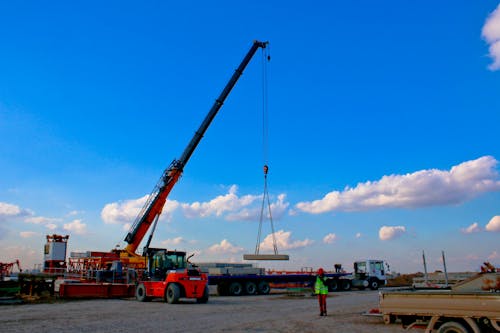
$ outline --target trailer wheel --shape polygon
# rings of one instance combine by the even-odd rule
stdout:
[[[170,284],[165,292],[165,299],[169,304],[173,304],[178,303],[180,296],[180,289],[178,285],[174,283],[173,283],[171,284]]]
[[[375,290],[377,290],[379,287],[379,280],[375,278],[369,281],[369,285],[370,289]]]
[[[256,284],[252,281],[247,281],[245,284],[245,293],[248,295],[255,295],[257,292],[257,288]]]
[[[440,326],[438,330],[437,329],[437,333],[468,333],[468,330],[461,324],[457,322],[451,321],[447,322]]]
[[[259,294],[261,294],[266,295],[270,293],[270,287],[268,282],[266,281],[260,281],[258,284],[258,290]]]
[[[142,302],[149,301],[150,299],[150,298],[146,296],[146,289],[144,284],[142,283],[140,283],[136,288],[135,295],[137,300]]]
[[[352,286],[350,281],[346,279],[342,279],[344,280],[341,280],[341,290],[344,291],[349,291],[351,289],[351,285]]]
[[[207,286],[205,286],[204,292],[202,297],[197,299],[197,303],[203,303],[203,304],[208,302],[209,296],[209,287]]]
[[[229,294],[232,296],[241,296],[243,292],[243,290],[242,286],[240,282],[232,282],[229,287]]]
[[[328,287],[328,291],[330,292],[334,292],[338,290],[338,281],[336,279],[333,279],[329,280],[327,285]]]

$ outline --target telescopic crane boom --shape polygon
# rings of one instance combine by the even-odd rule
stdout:
[[[173,161],[170,165],[163,173],[161,177],[136,219],[130,230],[126,235],[125,240],[128,244],[125,249],[127,256],[138,256],[136,253],[137,248],[152,224],[155,224],[161,213],[170,192],[182,174],[184,168],[214,118],[251,59],[259,48],[266,49],[268,42],[255,41],[239,66],[235,71],[218,98],[216,100],[205,118],[184,151],[180,159]]]

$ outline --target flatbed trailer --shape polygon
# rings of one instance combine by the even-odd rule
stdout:
[[[384,291],[380,293],[379,308],[386,324],[398,322],[408,329],[414,327],[424,328],[426,333],[439,332],[437,333],[500,332],[500,273],[486,273],[475,276],[454,286],[449,290],[418,290],[396,291]]]
[[[269,294],[272,288],[286,288],[292,286],[313,287],[316,277],[315,273],[285,273],[281,274],[236,274],[208,275],[208,285],[217,286],[217,291],[219,295],[224,295],[239,296],[244,295]],[[351,289],[351,281],[347,277],[351,275],[350,273],[327,273],[324,275],[328,278],[327,283],[330,292],[340,290],[340,286],[345,290]]]

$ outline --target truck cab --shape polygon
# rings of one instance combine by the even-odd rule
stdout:
[[[358,288],[363,289],[368,287],[373,290],[377,290],[381,286],[386,285],[386,277],[383,260],[371,260],[366,260],[358,261],[354,262],[354,277],[352,281],[352,286]]]

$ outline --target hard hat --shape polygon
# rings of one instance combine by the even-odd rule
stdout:
[[[319,268],[318,271],[318,275],[323,275],[324,273],[324,269],[323,268]]]

